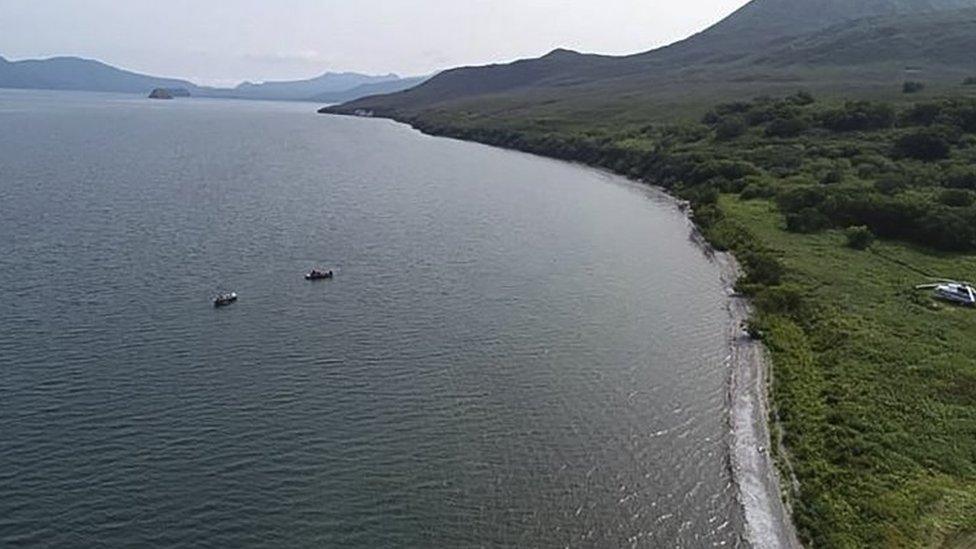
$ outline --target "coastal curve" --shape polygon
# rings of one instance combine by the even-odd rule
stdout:
[[[771,455],[770,407],[768,387],[771,382],[771,373],[765,348],[761,342],[751,338],[743,328],[752,313],[749,300],[735,292],[734,286],[741,273],[739,264],[731,253],[715,251],[696,227],[685,203],[652,182],[631,180],[643,185],[678,210],[682,211],[689,226],[690,239],[718,266],[727,297],[728,322],[727,335],[729,350],[725,365],[729,371],[728,417],[730,432],[729,460],[738,500],[745,518],[745,543],[758,549],[798,549],[802,547],[792,521],[790,509],[783,499],[782,480]],[[388,119],[406,125],[424,134],[453,139],[470,140],[447,134],[440,134],[412,121],[379,115],[375,118]],[[322,109],[319,114],[351,116]],[[496,143],[481,141],[487,145],[502,148]],[[598,167],[586,167],[606,171]]]

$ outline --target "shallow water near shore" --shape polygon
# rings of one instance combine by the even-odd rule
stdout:
[[[689,223],[671,202],[622,179],[569,164],[425,135],[388,121],[316,116],[310,105],[202,100],[155,102],[132,96],[0,91],[0,369],[0,545],[216,546],[740,546],[745,530],[730,467],[728,305],[719,267],[689,240]],[[209,300],[218,290],[237,291],[240,302],[215,311]],[[335,280],[309,283],[301,275],[314,266],[337,269]]]

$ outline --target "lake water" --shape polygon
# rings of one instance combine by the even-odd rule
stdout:
[[[741,546],[742,515],[729,469],[727,302],[717,268],[689,239],[689,224],[671,204],[642,188],[597,171],[473,144],[429,137],[388,121],[317,116],[313,105],[197,100],[155,102],[133,96],[0,91],[0,546],[210,547]],[[301,276],[314,265],[338,269],[333,281],[307,283]],[[218,311],[209,300],[219,289],[238,291],[240,302]]]

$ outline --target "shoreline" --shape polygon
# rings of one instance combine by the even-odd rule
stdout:
[[[759,549],[802,549],[792,518],[792,510],[783,498],[783,480],[772,451],[774,443],[783,452],[779,441],[772,441],[770,425],[772,411],[768,389],[772,381],[772,371],[767,350],[761,341],[752,339],[743,328],[753,312],[750,300],[736,292],[734,287],[743,272],[732,252],[717,252],[701,233],[691,217],[692,212],[685,202],[649,182],[624,178],[648,188],[679,211],[689,225],[689,238],[719,269],[720,281],[726,293],[726,307],[728,322],[726,329],[728,380],[729,465],[736,488],[737,501],[743,514],[745,540],[752,547]]]
[[[750,300],[735,293],[734,286],[742,273],[738,262],[731,252],[717,252],[699,231],[685,202],[650,182],[625,176],[600,167],[454,136],[431,133],[412,123],[382,116],[369,118],[401,124],[424,135],[473,143],[573,164],[606,173],[647,189],[672,206],[685,220],[690,229],[689,239],[718,267],[721,284],[726,293],[726,308],[729,318],[726,330],[728,353],[724,363],[728,368],[728,423],[730,431],[729,456],[732,479],[736,486],[736,498],[743,515],[745,541],[753,548],[802,549],[792,518],[792,512],[783,497],[781,476],[771,451],[770,401],[768,388],[772,378],[768,355],[762,341],[753,340],[742,328],[752,312]],[[340,117],[352,115],[318,111]]]
[[[727,335],[730,354],[727,359],[730,370],[729,395],[729,420],[731,432],[730,457],[740,505],[744,511],[747,541],[754,547],[798,549],[802,547],[792,521],[792,511],[783,496],[783,480],[774,459],[773,444],[779,445],[779,441],[772,441],[770,425],[772,415],[768,388],[772,380],[772,371],[767,352],[762,342],[751,338],[743,328],[753,312],[749,299],[735,294],[734,285],[740,274],[740,266],[731,253],[714,253],[714,260],[720,269],[728,297],[727,308],[730,320]]]
[[[792,519],[792,511],[783,498],[782,479],[771,454],[770,405],[768,388],[772,378],[768,355],[761,341],[753,340],[742,328],[753,312],[749,299],[736,294],[734,287],[741,274],[739,263],[731,252],[716,252],[699,230],[686,203],[663,188],[644,180],[631,178],[601,167],[450,135],[438,135],[410,122],[382,116],[368,118],[401,124],[424,135],[461,141],[573,164],[607,173],[648,189],[673,207],[688,223],[691,243],[699,248],[719,269],[719,277],[726,294],[726,309],[730,319],[726,328],[728,380],[729,465],[736,488],[736,499],[743,514],[744,537],[749,546],[764,549],[799,549],[803,548]],[[319,110],[319,114],[352,117],[356,116]]]

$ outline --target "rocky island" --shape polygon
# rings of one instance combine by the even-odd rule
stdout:
[[[151,99],[164,100],[170,100],[174,99],[173,94],[168,90],[164,88],[156,88],[147,96]]]
[[[152,99],[170,100],[179,97],[191,97],[189,90],[182,88],[154,88],[148,97]]]

